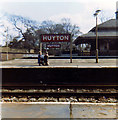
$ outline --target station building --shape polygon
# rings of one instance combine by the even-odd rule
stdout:
[[[98,38],[98,44],[99,56],[114,56],[118,55],[118,10],[116,13],[116,19],[111,19],[103,23],[98,25],[98,32],[97,30]],[[90,51],[88,51],[90,56],[91,56],[95,55],[96,47],[96,27],[92,28],[87,34],[84,34],[80,36],[75,39],[74,43],[76,46],[84,44],[88,44],[86,45],[90,46]],[[81,52],[80,50],[79,52]],[[85,53],[84,55],[86,55]]]

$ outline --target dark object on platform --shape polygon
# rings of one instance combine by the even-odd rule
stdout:
[[[46,52],[44,56],[44,65],[48,65],[49,64],[48,61],[48,52]]]

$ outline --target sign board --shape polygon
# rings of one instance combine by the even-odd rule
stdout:
[[[71,34],[43,34],[39,37],[41,37],[41,42],[70,42],[70,63],[72,63],[72,43]],[[55,46],[49,46],[52,47],[58,47],[54,45]]]
[[[46,48],[60,48],[61,46],[61,44],[48,44],[47,43]]]
[[[71,35],[69,34],[42,34],[41,37],[41,42],[70,42]]]

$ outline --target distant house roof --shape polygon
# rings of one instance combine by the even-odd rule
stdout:
[[[99,40],[100,39],[106,39],[104,38],[109,39],[116,39],[118,36],[118,31],[117,33],[118,27],[118,19],[112,19],[110,20],[109,20],[103,23],[98,25],[98,32],[97,32]],[[95,31],[96,27],[95,27],[93,28],[86,34],[80,35],[82,36],[77,37],[77,39],[75,39],[74,43],[77,44],[84,42],[87,42],[87,40],[91,41],[89,40],[94,40],[96,38],[96,34]]]

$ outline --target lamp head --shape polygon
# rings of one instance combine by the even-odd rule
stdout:
[[[102,10],[96,10],[96,13],[98,13]]]
[[[93,15],[95,16],[99,15],[97,14],[102,10],[96,10],[95,14]]]
[[[95,13],[94,16],[97,16],[98,14],[99,13]]]

